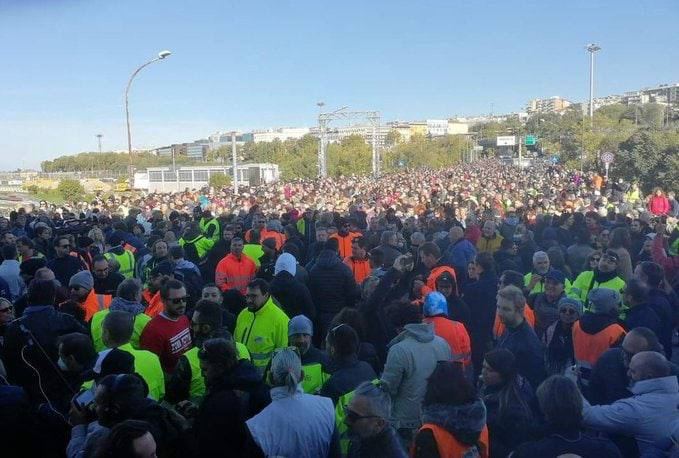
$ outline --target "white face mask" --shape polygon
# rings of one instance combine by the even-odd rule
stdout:
[[[63,371],[69,371],[69,369],[64,360],[60,357],[58,360],[58,367]]]

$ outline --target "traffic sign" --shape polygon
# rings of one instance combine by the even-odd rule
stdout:
[[[516,144],[515,141],[515,136],[497,136],[496,142],[497,146],[513,146]]]
[[[532,146],[536,144],[537,140],[536,136],[534,135],[526,135],[525,138],[525,143],[523,143],[527,146]]]
[[[605,152],[601,154],[601,159],[605,164],[609,164],[613,162],[615,157],[614,153],[610,152]]]

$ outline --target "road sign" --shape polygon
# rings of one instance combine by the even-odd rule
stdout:
[[[516,143],[515,136],[497,136],[497,146],[514,146]]]
[[[483,146],[477,145],[478,146],[474,146],[473,149],[475,151],[483,151]]]
[[[523,143],[527,146],[532,146],[536,144],[537,140],[536,136],[532,135],[526,135],[525,138],[525,143]]]
[[[615,157],[613,152],[605,152],[603,154],[602,152],[601,158],[602,162],[607,165],[613,162]]]

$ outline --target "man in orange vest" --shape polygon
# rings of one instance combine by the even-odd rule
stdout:
[[[584,313],[580,320],[574,323],[572,332],[574,353],[580,382],[584,387],[588,386],[592,368],[602,354],[610,348],[619,344],[625,336],[624,328],[618,323],[618,311],[621,300],[620,294],[614,290],[606,288],[594,288],[588,295],[590,310]]]
[[[356,238],[362,234],[355,232],[350,232],[350,223],[346,220],[340,220],[340,226],[337,233],[330,236],[329,238],[333,239],[337,239],[339,246],[339,254],[341,259],[345,258],[351,254],[351,249],[352,241]]]
[[[215,275],[215,283],[223,292],[234,288],[244,295],[246,291],[248,283],[254,278],[257,270],[254,262],[243,254],[243,239],[235,237],[231,242],[231,252],[218,263]]]
[[[371,271],[370,262],[367,255],[368,241],[363,237],[358,237],[352,240],[352,251],[351,256],[344,258],[344,262],[351,270],[355,280],[358,285],[361,285],[364,279],[369,276]]]
[[[71,277],[69,282],[70,298],[74,302],[78,303],[85,312],[85,321],[89,322],[92,316],[97,312],[108,308],[112,299],[112,295],[100,294],[96,294],[94,287],[94,280],[90,271],[80,271]]]
[[[441,251],[437,244],[430,242],[426,242],[421,245],[419,252],[421,260],[423,264],[430,272],[427,278],[426,283],[427,292],[436,291],[436,281],[444,272],[448,272],[457,282],[457,276],[455,271],[452,266],[446,265],[441,258]]]
[[[465,368],[469,370],[471,362],[471,346],[469,336],[463,324],[457,321],[451,320],[448,315],[448,306],[446,298],[439,292],[430,292],[425,298],[423,306],[424,323],[433,323],[435,334],[444,339],[449,344],[453,356],[452,360],[462,362]]]
[[[142,293],[142,298],[146,306],[145,314],[152,318],[162,312],[164,308],[160,294],[160,289],[164,283],[170,279],[174,279],[174,271],[175,267],[172,261],[167,260],[159,262],[152,270],[149,277],[149,284],[148,288],[144,289]]]

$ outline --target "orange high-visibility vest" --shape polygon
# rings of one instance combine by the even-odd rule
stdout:
[[[436,335],[444,339],[450,346],[453,356],[452,361],[460,361],[466,366],[471,363],[471,349],[470,338],[463,324],[459,322],[451,320],[445,317],[438,316],[424,318],[424,323],[432,323],[434,327],[434,331]]]
[[[349,257],[344,258],[344,262],[351,270],[354,276],[355,281],[359,286],[370,274],[371,270],[368,259],[355,259],[351,256],[347,256]]]
[[[421,431],[428,429],[432,432],[437,445],[438,453],[440,458],[462,458],[474,447],[478,450],[478,455],[482,458],[488,458],[489,454],[489,438],[487,426],[484,426],[476,446],[470,446],[462,444],[449,432],[438,425],[431,423],[426,423],[418,430]],[[411,457],[415,457],[415,446],[413,445],[411,452]],[[477,456],[475,454],[470,456]]]
[[[156,316],[163,311],[164,307],[160,294],[160,291],[158,291],[154,294],[147,289],[145,289],[142,294],[143,298],[147,304],[146,310],[143,312],[147,315],[152,318]]]
[[[362,235],[359,233],[353,232],[349,232],[347,236],[342,237],[337,234],[332,235],[328,238],[337,239],[339,247],[339,255],[341,259],[343,259],[351,255],[352,252],[351,247],[353,240],[354,239]]]
[[[448,272],[450,274],[457,284],[457,279],[455,271],[452,267],[444,265],[440,265],[442,266],[437,266],[432,269],[427,279],[426,284],[427,289],[428,287],[428,292],[436,291],[436,281],[444,272]]]
[[[592,368],[599,358],[605,351],[619,343],[625,335],[625,330],[615,322],[594,335],[583,332],[579,321],[576,321],[573,326],[572,331],[573,346],[576,363],[579,369],[580,379],[584,386],[588,386],[589,376]]]
[[[495,320],[493,328],[493,335],[496,340],[503,334],[505,330],[505,326],[500,319],[499,315],[496,312]],[[535,315],[533,310],[526,304],[524,307],[524,317],[527,323],[533,328],[535,327]]]
[[[263,228],[260,232],[259,243],[261,244],[265,239],[270,238],[274,238],[276,242],[276,250],[280,251],[286,240],[285,235],[279,232],[275,231],[270,231]],[[252,228],[245,232],[245,239],[247,242],[251,242],[252,236]]]
[[[81,306],[85,312],[85,321],[89,322],[94,314],[99,311],[106,309],[109,307],[112,300],[112,296],[103,294],[96,294],[94,288],[89,292],[87,297]]]

